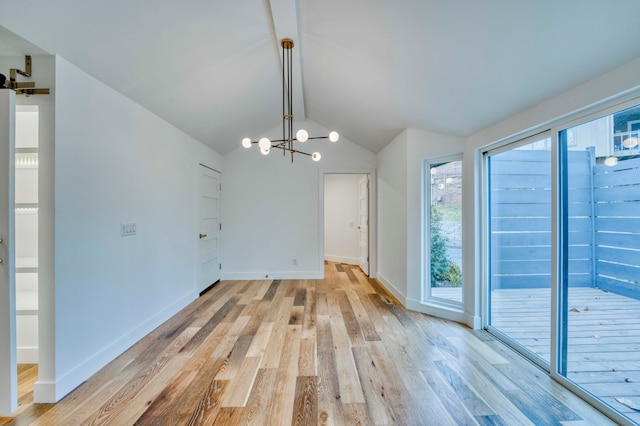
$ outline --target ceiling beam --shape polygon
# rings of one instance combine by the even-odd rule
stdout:
[[[280,68],[282,68],[282,50],[280,42],[283,38],[289,38],[294,41],[294,45],[292,59],[293,109],[294,120],[306,120],[304,102],[303,83],[301,65],[301,45],[298,28],[298,17],[297,0],[269,0],[273,25],[280,61]]]

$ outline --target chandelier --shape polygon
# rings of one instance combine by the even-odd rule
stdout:
[[[260,138],[257,142],[245,137],[242,141],[242,147],[249,148],[254,144],[258,144],[260,150],[263,155],[268,155],[272,149],[281,149],[284,157],[289,151],[292,163],[295,153],[309,156],[315,161],[320,161],[321,155],[318,151],[311,154],[294,148],[294,142],[298,142],[303,143],[309,140],[320,139],[328,139],[332,142],[337,142],[339,138],[339,134],[335,131],[330,132],[328,136],[324,136],[310,137],[308,132],[303,129],[299,129],[294,136],[293,127],[292,61],[292,51],[294,44],[293,40],[286,38],[281,40],[282,53],[282,138],[277,140],[271,140],[265,137]]]

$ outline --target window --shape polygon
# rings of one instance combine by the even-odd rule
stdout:
[[[425,239],[424,278],[426,299],[442,304],[463,305],[462,236],[462,165],[461,156],[437,159],[426,160],[423,169],[423,175],[425,191],[424,221]]]

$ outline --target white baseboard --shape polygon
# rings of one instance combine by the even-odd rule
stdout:
[[[465,313],[466,319],[465,323],[471,328],[475,330],[478,330],[482,328],[482,320],[480,316],[476,316],[468,313]]]
[[[407,302],[406,297],[399,289],[388,280],[382,274],[378,273],[376,279],[404,306],[406,307]]]
[[[38,347],[17,347],[17,364],[38,364]]]
[[[43,382],[39,381],[34,384],[34,403],[54,403],[60,400],[62,397],[57,397],[56,390],[56,382]]]
[[[313,271],[266,271],[262,272],[224,272],[222,278],[225,280],[262,280],[285,279],[321,279],[325,276],[323,272]]]
[[[359,263],[359,259],[357,258],[344,257],[325,254],[324,259],[327,261],[335,262],[352,265],[358,265]]]
[[[37,382],[34,387],[34,403],[56,403],[79,385],[154,329],[166,321],[198,297],[197,292],[193,291],[187,294],[124,334],[117,340],[85,360],[72,369],[59,376],[55,382]]]

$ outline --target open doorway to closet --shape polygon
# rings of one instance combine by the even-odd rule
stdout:
[[[359,266],[366,275],[370,276],[370,253],[371,249],[370,238],[370,204],[370,174],[364,173],[333,173],[324,175],[324,260]]]

